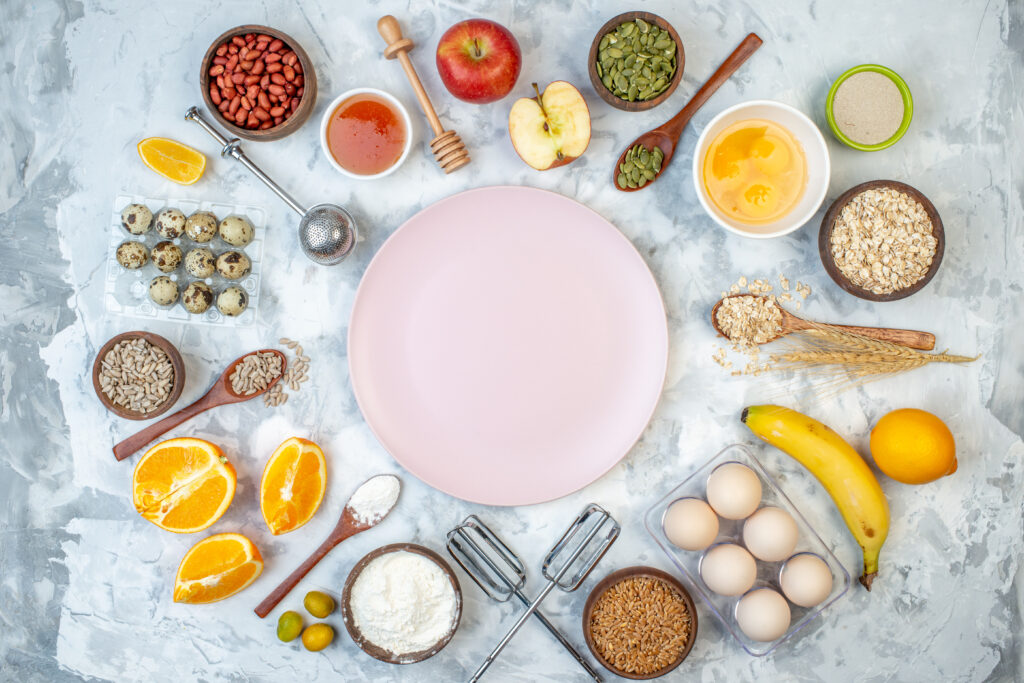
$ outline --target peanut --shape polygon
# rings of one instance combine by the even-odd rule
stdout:
[[[267,130],[282,123],[293,115],[297,109],[304,91],[304,80],[298,55],[280,39],[264,34],[250,33],[233,37],[216,47],[208,71],[210,101],[228,122],[254,130]]]

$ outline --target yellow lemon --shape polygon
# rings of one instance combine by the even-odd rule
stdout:
[[[204,155],[198,151],[179,142],[165,138],[153,137],[145,139],[138,143],[137,150],[144,163],[152,170],[170,180],[183,185],[191,185],[201,178],[205,169],[206,159]]]
[[[906,484],[924,484],[953,473],[957,468],[954,437],[943,421],[929,412],[917,409],[899,409],[891,412],[881,418],[872,430],[870,438],[870,449],[876,465],[889,477]]]

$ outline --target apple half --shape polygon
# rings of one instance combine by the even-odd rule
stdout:
[[[591,123],[589,109],[583,97],[576,87],[565,81],[555,81],[548,85],[542,93],[534,82],[535,98],[519,98],[513,105],[509,115],[509,133],[514,148],[525,163],[537,170],[545,170],[565,165],[582,155],[588,147],[591,136]]]

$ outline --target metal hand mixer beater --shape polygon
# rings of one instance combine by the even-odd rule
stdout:
[[[302,216],[298,229],[301,248],[307,257],[320,265],[335,265],[345,259],[353,250],[357,236],[355,222],[349,213],[341,207],[331,204],[318,204],[306,210],[244,154],[237,138],[230,141],[201,116],[196,106],[187,109],[185,119],[197,123],[222,146],[221,156],[236,159],[280,197],[291,208]]]
[[[526,582],[525,567],[517,555],[481,520],[475,515],[470,515],[458,526],[447,534],[447,549],[453,558],[488,597],[498,602],[507,602],[514,595],[524,606],[529,606],[531,601],[522,590]],[[580,665],[597,683],[601,683],[602,679],[595,669],[584,659],[568,640],[538,609],[533,614],[576,660]]]
[[[588,504],[563,534],[546,556],[542,566],[542,573],[548,582],[504,637],[487,657],[470,679],[471,683],[478,681],[504,648],[528,619],[536,612],[540,604],[556,586],[564,592],[573,592],[579,587],[617,538],[621,528],[617,521],[606,511],[596,504]]]

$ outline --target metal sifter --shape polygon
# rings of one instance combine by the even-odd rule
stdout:
[[[540,604],[556,586],[564,592],[573,592],[579,587],[617,538],[621,529],[617,521],[606,511],[598,505],[591,503],[585,507],[548,553],[542,567],[542,572],[548,583],[471,677],[470,683],[478,681],[504,648],[525,623],[537,610]]]
[[[357,236],[355,223],[350,214],[341,207],[331,204],[321,204],[305,209],[249,159],[241,149],[238,138],[229,140],[202,117],[197,107],[193,106],[186,111],[185,119],[197,123],[222,146],[221,156],[233,158],[242,164],[281,198],[290,207],[302,216],[298,229],[301,248],[308,258],[321,265],[335,265],[345,259],[354,248]]]

